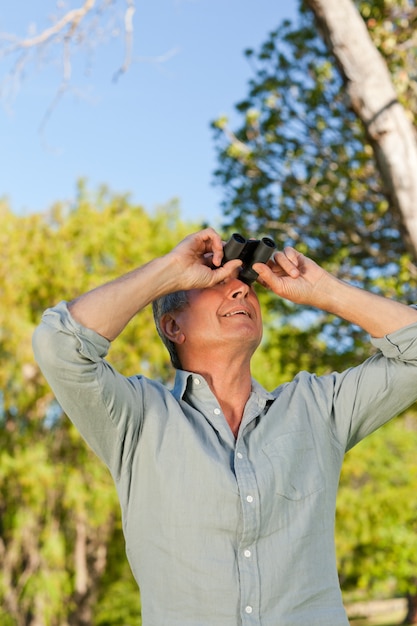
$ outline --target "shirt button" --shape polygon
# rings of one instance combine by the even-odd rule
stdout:
[[[199,385],[200,383],[200,379],[198,378],[194,378],[194,383],[195,385]]]
[[[214,412],[215,415],[219,415],[221,412],[222,411],[218,408],[216,408],[215,407]]]
[[[249,495],[246,498],[246,499],[248,503],[252,503],[253,501],[253,496]]]
[[[251,556],[251,551],[248,549],[247,548],[244,552],[244,556],[247,558],[250,558]]]
[[[245,611],[247,614],[251,614],[253,611],[253,607],[249,605],[245,607]]]
[[[243,457],[243,454],[240,452],[237,453],[237,458],[240,459],[244,458]]]

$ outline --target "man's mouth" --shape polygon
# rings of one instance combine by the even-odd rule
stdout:
[[[248,311],[241,309],[243,310],[238,310],[229,312],[225,314],[225,317],[231,317],[237,315],[244,315],[250,318],[251,317]]]

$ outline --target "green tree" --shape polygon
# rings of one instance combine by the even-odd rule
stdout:
[[[15,216],[3,202],[0,208],[0,235],[1,239],[0,288],[3,303],[0,309],[0,386],[2,402],[0,417],[0,622],[12,626],[50,625],[91,626],[97,612],[97,624],[115,626],[135,621],[140,613],[139,597],[125,558],[119,510],[115,490],[107,470],[87,447],[60,409],[34,362],[31,347],[31,337],[44,309],[62,299],[68,300],[93,287],[168,251],[194,227],[180,223],[176,205],[164,207],[151,218],[140,206],[132,205],[127,197],[113,194],[103,187],[96,193],[90,193],[84,183],[80,183],[77,198],[73,205],[56,204],[46,215]],[[138,372],[168,378],[168,356],[154,329],[150,307],[131,323],[112,350],[109,359],[127,374]],[[115,614],[117,603],[106,603],[107,594],[118,585],[119,613]],[[118,577],[115,581],[108,569]]]
[[[214,179],[224,187],[224,227],[248,234],[255,232],[272,235],[280,247],[292,245],[316,259],[340,278],[354,280],[365,286],[408,301],[413,300],[416,283],[416,272],[399,233],[399,219],[389,208],[363,128],[347,105],[340,76],[331,63],[325,46],[318,37],[310,13],[301,13],[299,28],[295,30],[291,23],[285,22],[271,34],[258,53],[247,49],[246,54],[254,70],[247,97],[236,105],[237,115],[242,124],[234,132],[225,118],[214,123],[219,166]],[[320,339],[314,351],[322,349],[320,343],[324,333],[327,339],[327,350],[333,352],[332,358],[352,347],[351,358],[363,359],[363,334],[341,322],[321,313],[307,317],[311,323],[309,344],[313,347],[313,337]],[[303,320],[305,329],[306,314],[300,318],[300,308],[275,299],[269,306],[280,316],[280,327]],[[305,364],[305,355],[298,351],[298,358]]]
[[[413,256],[417,261],[417,142],[414,124],[416,112],[415,103],[416,99],[412,84],[415,79],[415,56],[417,41],[415,34],[416,16],[414,3],[407,0],[387,0],[380,2],[341,0],[306,0],[306,4],[314,13],[316,21],[330,51],[334,56],[345,84],[345,89],[351,107],[363,124],[368,139],[373,149],[377,165],[383,179],[385,195],[389,198],[392,210],[396,212],[403,226],[403,236]],[[367,27],[368,23],[371,27],[377,22],[384,27],[373,31],[375,44]],[[386,59],[390,56],[392,75]],[[411,81],[407,77],[407,70],[411,70]],[[361,9],[365,22],[355,5]],[[405,107],[399,102],[402,97]]]
[[[392,422],[359,445],[347,454],[341,477],[337,509],[337,552],[339,556],[339,568],[343,589],[347,592],[352,589],[356,592],[371,591],[378,595],[403,594],[412,597],[417,596],[417,557],[416,544],[417,522],[417,463],[416,459],[417,437],[417,423],[415,415],[409,415]],[[410,614],[407,623],[414,623]]]
[[[255,232],[269,234],[275,238],[279,246],[295,245],[318,260],[341,278],[357,281],[364,286],[410,302],[414,300],[417,272],[405,245],[398,213],[391,210],[373,155],[373,150],[363,126],[352,110],[345,93],[343,81],[317,31],[310,12],[301,6],[298,27],[287,21],[271,33],[258,52],[250,49],[245,53],[253,70],[247,96],[236,105],[237,129],[233,129],[225,117],[213,122],[219,165],[215,173],[215,181],[223,187],[224,227],[248,234]],[[361,349],[363,336],[338,324],[329,326],[327,315],[309,317],[314,323],[313,331],[317,337],[324,330],[328,335],[337,329],[333,344],[344,351],[349,344]],[[386,12],[373,10],[374,3],[361,2],[361,7],[366,8],[381,50],[387,50],[387,40],[392,40],[393,30],[386,25]],[[415,89],[415,81],[409,78],[406,85],[400,81],[408,67],[410,76],[415,76],[415,68],[409,66],[416,58],[407,54],[390,58],[390,66],[399,70],[393,75],[402,88],[403,99]],[[281,302],[275,306],[284,321],[297,319],[299,308]],[[398,20],[394,34],[402,42],[409,31],[410,20]]]

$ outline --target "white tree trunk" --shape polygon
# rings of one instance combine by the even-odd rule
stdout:
[[[365,125],[385,187],[385,192],[394,210],[399,214],[403,228],[406,245],[417,261],[417,136],[416,131],[405,110],[398,101],[385,60],[374,45],[364,22],[352,0],[306,0],[306,3],[314,13],[316,21],[330,51],[335,57],[340,71],[345,81],[352,108]]]

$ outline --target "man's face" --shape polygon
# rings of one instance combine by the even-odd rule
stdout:
[[[181,351],[196,350],[203,350],[204,346],[214,347],[218,346],[224,349],[228,346],[238,346],[247,348],[251,355],[260,343],[262,336],[262,317],[259,303],[255,290],[238,279],[236,275],[211,288],[190,290],[188,294],[188,306],[175,314],[176,322],[183,335],[180,345]]]

